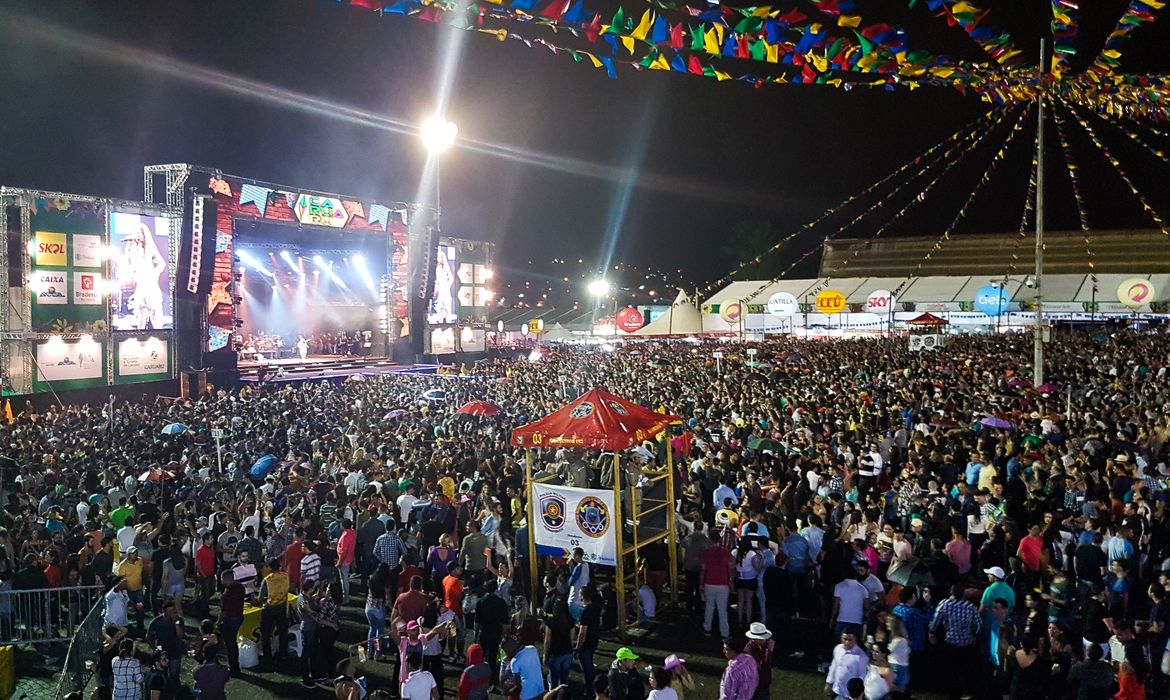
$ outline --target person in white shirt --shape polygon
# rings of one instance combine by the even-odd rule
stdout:
[[[422,660],[422,655],[417,652],[407,655],[406,664],[408,672],[406,679],[402,682],[399,695],[402,700],[439,700],[438,686],[430,672],[421,670]]]
[[[862,632],[870,595],[868,589],[856,579],[848,578],[838,583],[834,589],[834,599],[831,617],[831,622],[835,622],[835,635],[840,636],[847,632],[853,633],[854,637],[859,636]]]
[[[825,696],[847,700],[851,697],[847,687],[850,681],[854,678],[865,679],[869,661],[868,654],[857,645],[854,633],[850,631],[845,631],[840,634],[841,643],[834,648],[833,655],[826,678]]]
[[[647,700],[678,700],[678,696],[677,692],[671,685],[673,678],[671,671],[661,667],[654,667],[650,673],[649,680],[652,689],[648,695]]]
[[[127,551],[134,545],[138,532],[135,525],[135,519],[128,516],[123,527],[117,531],[116,537],[119,547],[119,551],[124,556]]]
[[[872,603],[877,601],[880,596],[884,595],[885,591],[884,587],[881,581],[871,573],[869,561],[865,559],[862,559],[854,562],[854,568],[857,575],[857,579],[868,592],[869,596],[868,600]]]
[[[590,579],[590,567],[588,562],[584,561],[584,550],[579,547],[573,550],[572,565],[568,582],[569,586],[568,606],[575,620],[580,618],[581,613],[584,609],[585,605],[581,597],[581,591],[589,585]]]
[[[255,565],[249,561],[250,554],[245,550],[241,550],[237,552],[237,563],[232,569],[235,582],[242,584],[247,595],[253,595],[259,591],[259,579]]]
[[[90,511],[90,507],[87,501],[82,500],[77,503],[76,508],[78,519],[78,523],[83,527],[88,523],[88,515]]]
[[[121,579],[104,597],[106,608],[104,619],[104,625],[116,625],[122,627],[127,627],[129,623],[128,618],[128,605],[129,601],[125,580]]]
[[[406,492],[399,496],[396,502],[398,512],[399,520],[403,528],[407,527],[414,504],[419,500],[414,496],[415,486],[412,484],[407,486]]]
[[[640,614],[643,619],[654,619],[656,615],[656,598],[653,591],[648,585],[644,583],[639,588],[637,592],[640,608]]]

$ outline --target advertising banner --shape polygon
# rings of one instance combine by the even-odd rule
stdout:
[[[815,301],[816,308],[820,313],[828,315],[836,314],[845,310],[846,306],[846,298],[840,291],[832,289],[827,289],[818,294]]]
[[[102,305],[102,291],[103,287],[102,276],[101,272],[73,272],[72,303],[76,305]]]
[[[36,360],[34,389],[43,390],[49,388],[49,382],[54,389],[81,388],[105,384],[104,372],[105,366],[102,345],[96,341],[88,338],[73,342],[66,342],[58,338],[35,344],[35,356]]]
[[[616,561],[616,537],[615,533],[617,513],[614,508],[612,491],[605,490],[576,488],[543,484],[533,484],[532,488],[536,518],[535,541],[538,546],[563,549],[567,554],[577,547],[584,549],[584,559],[592,563],[614,565]]]
[[[797,300],[794,295],[786,292],[777,292],[768,299],[767,306],[767,310],[770,315],[777,318],[787,318],[797,313],[799,309],[799,305]]]
[[[95,235],[78,234],[73,236],[72,267],[93,268],[101,268],[105,258],[105,254],[102,237]]]
[[[38,198],[31,201],[29,223],[32,234],[32,260],[34,267],[31,274],[30,289],[32,295],[31,330],[40,333],[105,333],[108,329],[102,296],[105,292],[101,272],[102,243],[106,234],[106,209],[102,203],[80,200]],[[75,273],[74,267],[87,268],[83,276]]]
[[[154,379],[162,379],[170,377],[168,344],[165,340],[151,337],[145,340],[134,338],[124,339],[117,344],[115,362],[116,372],[115,383],[122,383],[123,378],[133,378],[126,381],[148,381]]]
[[[68,285],[66,273],[62,271],[34,269],[31,274],[30,288],[33,293],[35,302],[39,305],[63,305],[69,302],[67,293]]]
[[[173,324],[170,266],[170,222],[168,218],[115,211],[111,217],[111,322],[114,330],[131,331],[171,329]]]

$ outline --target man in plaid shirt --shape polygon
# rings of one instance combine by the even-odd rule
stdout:
[[[941,627],[943,634],[941,648],[945,664],[956,669],[977,669],[980,662],[975,641],[982,627],[976,606],[964,598],[965,586],[957,583],[952,589],[952,595],[940,604],[936,610],[930,626],[932,642],[938,642],[937,636]],[[970,697],[972,692],[970,685],[973,675],[968,673],[957,673],[956,677],[958,694],[963,697]]]
[[[392,527],[374,541],[373,555],[376,561],[387,565],[391,572],[389,583],[389,601],[397,597],[398,589],[398,579],[400,559],[406,552],[406,546],[396,530]]]

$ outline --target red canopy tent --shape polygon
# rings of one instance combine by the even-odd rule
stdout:
[[[511,444],[520,447],[564,447],[615,450],[630,448],[658,434],[680,419],[676,416],[657,413],[598,388],[594,388],[563,407],[543,418],[513,430]]]
[[[948,325],[949,321],[928,312],[926,312],[908,321],[907,325],[934,327]]]
[[[618,451],[639,445],[643,441],[661,433],[680,418],[676,416],[657,413],[596,387],[573,401],[543,418],[513,430],[511,445],[525,448],[562,447],[613,450],[614,504],[617,509],[619,527],[613,528],[617,554],[615,563],[618,609],[625,610],[626,580],[624,569],[625,555],[632,551],[636,554],[639,547],[637,498],[622,499],[622,474]],[[677,592],[677,543],[675,527],[672,450],[667,446],[666,469],[655,472],[652,480],[665,480],[667,497],[660,506],[640,512],[644,515],[658,508],[666,508],[667,528],[657,539],[667,538],[671,560],[670,573],[672,600]],[[526,474],[528,523],[536,523],[533,487],[534,482],[532,449],[526,449]],[[529,580],[538,580],[536,536],[529,536]],[[634,524],[632,549],[623,548],[623,530],[627,514]],[[625,615],[619,617],[619,636],[625,637]]]

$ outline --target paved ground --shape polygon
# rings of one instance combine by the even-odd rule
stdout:
[[[697,685],[696,690],[687,694],[688,700],[714,700],[718,698],[719,680],[726,663],[722,655],[720,640],[703,634],[698,618],[677,610],[668,609],[646,629],[632,630],[627,644],[651,664],[660,664],[669,653],[677,653],[685,658]],[[784,657],[775,672],[771,698],[815,699],[823,697],[823,674],[816,672],[816,665],[827,656],[829,637],[819,626],[797,622],[791,630],[775,632],[822,650],[795,662]],[[311,691],[300,686],[300,660],[292,660],[283,668],[266,672],[244,671],[241,679],[233,680],[229,685],[229,697],[266,700],[270,698],[333,698],[332,688],[323,686]],[[30,700],[52,697],[53,672],[60,669],[33,668],[37,654],[25,654],[17,664],[22,676],[15,698],[20,698],[23,691]],[[336,651],[338,660],[365,636],[367,627],[363,611],[353,605],[342,608],[343,624]],[[369,690],[392,687],[393,663],[372,661],[359,664],[359,674],[367,677]],[[609,664],[619,644],[613,634],[605,634],[596,659],[598,667]],[[447,664],[445,671],[447,692],[452,696],[462,665]],[[575,667],[571,675],[574,698],[584,698],[580,671]],[[917,692],[913,696],[927,700],[942,696]],[[184,680],[190,685],[190,659],[185,667]],[[189,630],[198,629],[198,620],[187,619]]]

